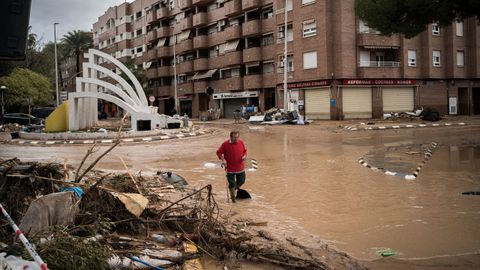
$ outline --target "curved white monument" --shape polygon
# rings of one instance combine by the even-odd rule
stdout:
[[[131,117],[131,126],[133,130],[138,130],[139,123],[142,122],[143,127],[150,126],[150,129],[163,128],[167,127],[167,116],[158,114],[157,107],[153,107],[149,106],[142,86],[128,68],[115,58],[103,52],[94,49],[90,49],[84,56],[89,61],[82,64],[83,76],[76,78],[76,92],[69,94],[69,131],[77,130],[90,127],[98,120],[97,103],[97,99],[102,99],[113,103],[130,113]],[[133,86],[128,83],[122,77],[108,69],[99,65],[99,58],[109,62],[126,74],[133,84]],[[113,79],[116,83],[115,85],[109,82],[97,78],[99,73],[105,74],[109,79]]]

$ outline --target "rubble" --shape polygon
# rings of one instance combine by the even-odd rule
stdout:
[[[150,267],[173,269],[202,269],[199,257],[209,256],[217,260],[222,260],[230,267],[245,260],[267,263],[294,269],[315,269],[346,268],[363,269],[363,266],[347,255],[322,246],[317,250],[311,250],[292,239],[283,240],[277,239],[266,231],[267,221],[235,220],[223,215],[217,203],[211,186],[196,187],[191,185],[185,186],[180,183],[169,183],[161,174],[147,177],[129,172],[125,174],[107,174],[90,169],[79,171],[76,177],[69,177],[63,164],[24,163],[16,159],[0,161],[0,201],[16,222],[20,221],[35,200],[44,200],[51,196],[67,196],[68,200],[56,203],[54,207],[47,207],[49,211],[53,209],[63,209],[73,205],[78,208],[74,212],[74,218],[60,223],[51,222],[44,224],[34,231],[27,228],[25,232],[50,269],[146,269]],[[9,251],[16,241],[14,232],[5,225],[5,220],[0,217],[0,237],[9,247],[0,247],[0,252]],[[81,198],[74,196],[76,188],[60,192],[64,186],[81,188],[84,192]],[[23,258],[30,259],[24,253]],[[23,254],[7,254],[19,256]],[[73,201],[63,206],[69,200]]]
[[[310,120],[305,120],[305,118],[296,111],[290,111],[286,112],[282,109],[276,108],[272,108],[267,110],[264,115],[253,115],[249,117],[248,121],[252,124],[270,125],[291,124],[295,124],[302,125],[314,122]]]

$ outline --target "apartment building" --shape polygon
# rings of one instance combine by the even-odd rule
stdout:
[[[132,2],[109,8],[94,25],[94,42],[96,47],[122,60],[133,58],[138,66],[145,69],[149,81],[147,86],[153,93],[160,113],[170,113],[174,106],[175,76],[181,114],[186,113],[197,118],[200,111],[219,107],[224,117],[229,117],[243,104],[253,104],[263,111],[275,106],[283,107],[283,70],[287,69],[288,96],[294,107],[311,119],[379,118],[386,112],[409,111],[422,107],[434,107],[444,114],[480,114],[480,26],[475,18],[455,22],[446,28],[432,23],[425,32],[412,39],[406,39],[399,35],[383,36],[356,17],[354,9],[354,0],[287,0],[287,30],[284,23],[285,0],[137,0]],[[284,42],[287,42],[287,58],[284,62]]]

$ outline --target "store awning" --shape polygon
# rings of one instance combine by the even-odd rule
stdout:
[[[180,42],[184,40],[188,39],[188,38],[190,34],[191,30],[188,30],[181,32],[178,37],[178,42]]]
[[[158,42],[156,46],[158,49],[158,47],[162,47],[165,46],[166,40],[166,38],[161,38]]]
[[[192,78],[192,80],[196,80],[208,78],[212,77],[217,71],[219,69],[213,69],[206,72],[202,73],[199,73],[201,72],[195,74]]]
[[[234,40],[236,41],[231,41],[226,43],[225,48],[225,52],[234,51],[236,50],[239,44],[240,40]]]
[[[168,96],[166,97],[160,97],[156,99],[158,100],[167,100],[172,98],[174,97]]]

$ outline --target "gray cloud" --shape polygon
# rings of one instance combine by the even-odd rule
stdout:
[[[32,0],[30,19],[30,23],[33,33],[36,33],[43,44],[54,40],[54,34],[53,23],[56,22],[60,23],[57,27],[57,40],[61,39],[67,33],[74,30],[78,30],[91,31],[93,23],[97,21],[98,17],[104,14],[108,7],[123,3],[126,0]],[[130,0],[126,1],[129,2],[133,2]]]

